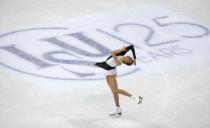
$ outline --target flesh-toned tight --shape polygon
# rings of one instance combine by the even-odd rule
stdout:
[[[120,107],[119,100],[119,94],[121,94],[125,96],[131,97],[132,95],[128,92],[122,89],[119,89],[118,86],[116,78],[116,75],[108,75],[110,76],[106,76],[106,79],[109,86],[112,92],[114,98],[115,104],[117,107]]]

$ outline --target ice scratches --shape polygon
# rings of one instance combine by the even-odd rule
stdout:
[[[101,118],[89,119],[85,119],[69,120],[69,123],[75,127],[78,128],[169,128],[165,126],[159,124],[149,123],[144,122],[130,119],[125,118],[124,116],[120,117],[112,117],[106,116],[108,117]]]
[[[177,110],[175,105],[174,102],[168,99],[164,100],[164,101],[159,111],[155,113],[154,117],[156,118],[154,119],[160,120],[164,120],[164,122],[170,122],[175,120],[177,116]]]

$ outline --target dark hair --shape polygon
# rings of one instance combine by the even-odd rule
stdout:
[[[124,61],[123,63],[127,65],[128,66],[132,65],[134,62],[134,60],[129,56],[127,56],[125,57],[129,59],[129,62]]]
[[[132,63],[122,62],[128,66],[131,66],[134,62],[135,61],[130,62]]]

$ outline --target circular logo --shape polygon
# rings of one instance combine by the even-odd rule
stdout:
[[[103,79],[103,77],[94,73],[95,68],[94,63],[99,61],[103,61],[111,52],[112,43],[108,43],[104,44],[94,38],[94,36],[84,32],[75,32],[71,31],[67,28],[56,27],[42,28],[31,28],[14,31],[10,32],[0,35],[0,64],[5,67],[14,71],[25,74],[43,78],[65,80],[88,80]],[[136,68],[127,68],[127,70],[122,70],[118,71],[118,75],[121,76],[127,75],[138,71],[140,69],[135,67]]]

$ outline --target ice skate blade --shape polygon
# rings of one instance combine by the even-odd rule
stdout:
[[[118,113],[120,114],[109,114],[109,116],[113,118],[118,117],[122,117],[122,113]]]
[[[139,100],[138,104],[141,104],[143,100],[143,99],[144,98],[139,96]]]

